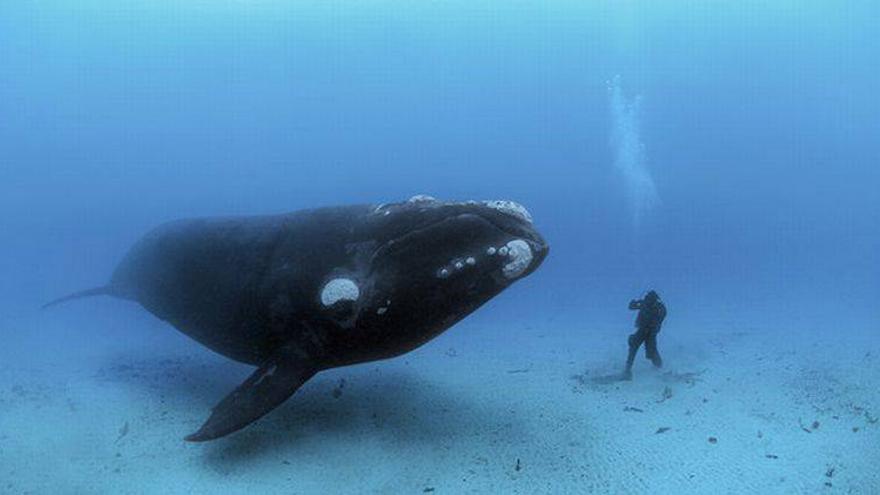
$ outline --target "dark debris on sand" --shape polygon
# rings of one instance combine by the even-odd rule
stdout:
[[[115,443],[119,443],[122,439],[128,435],[130,429],[130,425],[128,421],[125,421],[124,425],[120,428],[117,438],[115,442]]]
[[[673,396],[673,390],[668,386],[666,386],[662,392],[661,397],[660,399],[655,402],[660,403],[661,403],[672,398]]]
[[[688,385],[688,387],[692,387],[696,385],[696,383],[702,381],[701,376],[708,370],[704,369],[698,372],[684,372],[682,373],[670,371],[663,373],[662,377],[663,381],[674,383],[680,383]]]

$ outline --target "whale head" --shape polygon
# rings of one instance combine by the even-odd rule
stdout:
[[[396,341],[395,350],[400,339],[410,339],[409,349],[418,346],[462,319],[511,285],[534,272],[544,262],[550,247],[537,230],[530,214],[524,207],[512,201],[483,201],[445,202],[426,196],[415,196],[407,201],[374,207],[368,223],[376,243],[369,265],[369,275],[360,306],[359,327],[381,329],[389,334],[389,341]]]

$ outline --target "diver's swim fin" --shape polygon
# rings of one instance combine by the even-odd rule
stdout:
[[[53,306],[72,300],[101,295],[105,295],[112,296],[117,294],[115,290],[112,286],[108,285],[106,286],[98,287],[79,291],[49,302],[43,305],[41,309],[46,309]]]
[[[187,441],[199,442],[216,439],[241,429],[260,418],[285,401],[289,397],[318,371],[309,358],[289,347],[283,347],[237,388],[213,408],[211,415],[198,431],[186,437]]]

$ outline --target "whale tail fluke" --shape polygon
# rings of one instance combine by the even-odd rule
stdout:
[[[103,286],[79,291],[54,300],[47,303],[42,306],[41,309],[45,309],[68,301],[77,299],[102,295],[116,295],[116,291],[109,285]]]

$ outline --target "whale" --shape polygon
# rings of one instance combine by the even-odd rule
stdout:
[[[531,215],[525,207],[513,201],[442,201],[421,194],[397,203],[326,207],[269,215],[182,219],[163,224],[145,234],[125,255],[106,284],[65,296],[46,304],[46,308],[74,299],[103,295],[133,301],[202,345],[230,359],[257,367],[253,373],[215,406],[202,426],[184,439],[196,442],[213,440],[242,429],[279,406],[316,373],[333,368],[396,357],[421,346],[466,317],[508,287],[537,270],[549,252],[549,245],[536,229]]]

